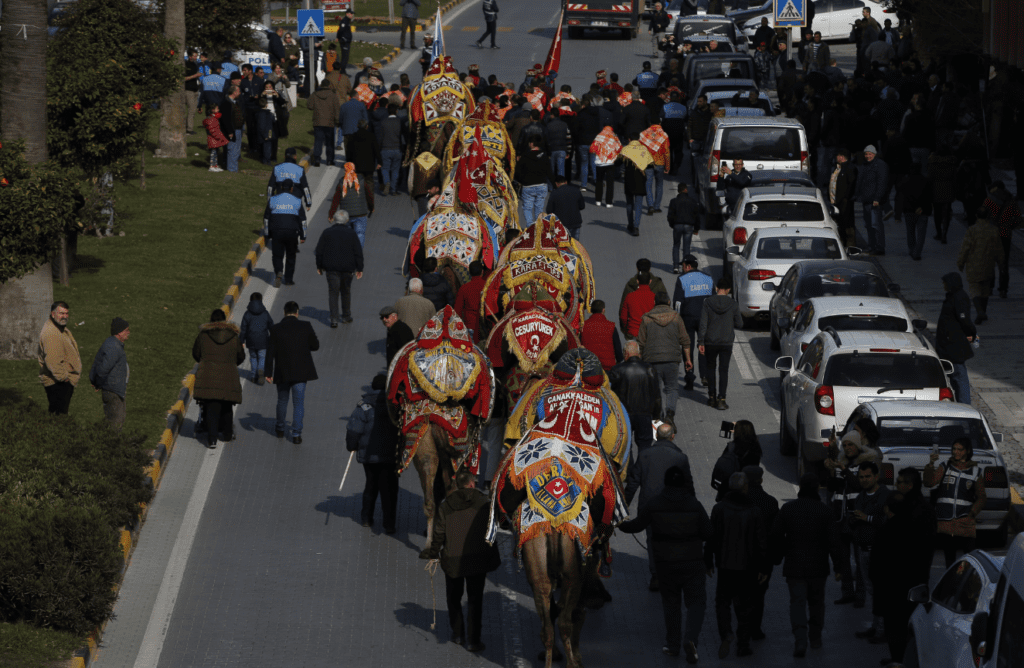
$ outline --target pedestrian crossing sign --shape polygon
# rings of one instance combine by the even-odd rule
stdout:
[[[806,24],[806,3],[811,0],[774,0],[774,23],[775,27],[804,27]]]
[[[299,34],[302,37],[321,37],[325,35],[324,27],[325,25],[324,12],[321,8],[314,10],[298,10],[297,15],[297,23],[300,27]]]

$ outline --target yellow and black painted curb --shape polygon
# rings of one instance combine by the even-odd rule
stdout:
[[[196,364],[184,378],[176,401],[168,411],[166,426],[156,446],[150,453],[150,463],[144,470],[144,474],[153,490],[158,489],[162,474],[173,450],[192,398],[198,364]],[[239,299],[240,294],[254,270],[259,257],[266,247],[265,237],[260,237],[253,245],[233,278],[220,307],[229,319]],[[132,552],[139,538],[141,526],[148,511],[148,504],[143,504],[138,517],[132,525],[123,528],[120,533],[119,541],[122,552],[122,563],[119,577],[123,580]],[[87,668],[95,660],[98,646],[105,627],[105,623],[87,638],[85,647],[74,652],[69,668]],[[115,587],[115,592],[120,586],[120,581]]]

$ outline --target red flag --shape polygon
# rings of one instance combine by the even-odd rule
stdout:
[[[557,30],[548,53],[543,70],[544,77],[550,76],[552,72],[557,73],[559,69],[562,43],[562,32],[564,21],[564,4]]]
[[[458,193],[459,202],[477,204],[478,198],[474,183],[483,183],[485,172],[486,155],[482,140],[480,127],[478,126],[472,139],[467,144],[460,159]]]

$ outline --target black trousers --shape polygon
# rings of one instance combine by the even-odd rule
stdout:
[[[639,456],[639,452],[653,444],[652,414],[636,414],[630,413],[629,416],[631,429],[636,447],[636,455]]]
[[[758,583],[752,599],[751,620],[751,624],[752,632],[761,632],[764,613],[765,598],[769,588],[772,571],[769,569],[768,576],[764,583]]]
[[[885,607],[884,619],[885,631],[890,651],[890,656],[894,662],[902,663],[905,657],[906,647],[908,640],[908,626],[909,620],[917,604],[906,600],[908,590],[901,589],[902,597],[888,602]]]
[[[330,320],[333,325],[339,321],[338,304],[340,297],[341,313],[343,317],[350,318],[352,314],[351,309],[351,287],[354,274],[350,272],[343,272],[329,271],[324,273],[327,278],[329,293],[329,302]]]
[[[284,281],[291,281],[294,275],[298,245],[298,234],[294,232],[272,232],[272,265],[276,276],[283,273]]]
[[[349,46],[346,46],[341,49],[340,59],[341,63],[341,72],[345,72],[347,68],[349,61],[351,46],[350,47],[351,42],[349,42]]]
[[[954,536],[947,534],[939,533],[936,537],[936,547],[942,549],[944,556],[946,568],[951,567],[956,558],[958,551],[965,554],[975,549],[976,537]]]
[[[786,578],[790,594],[790,619],[794,637],[799,641],[808,639],[817,640],[821,639],[825,613],[825,591],[826,577],[804,578],[790,578]]]
[[[213,444],[220,438],[229,442],[233,436],[233,402],[206,399],[205,404],[205,428],[209,444]]]
[[[496,30],[496,21],[485,21],[486,29],[485,33],[477,40],[477,44],[482,44],[487,37],[490,36],[490,43],[492,47],[495,46]]]
[[[697,334],[699,323],[684,323],[691,342],[691,351],[692,357],[695,361],[692,369],[685,372],[684,381],[687,384],[692,384],[697,377],[703,379],[707,377],[707,365],[706,356],[699,353],[697,346]],[[695,375],[695,371],[700,375]]]
[[[383,525],[385,529],[396,529],[397,502],[399,483],[394,464],[377,464],[363,464],[366,481],[362,497],[361,518],[363,522],[372,524],[374,512],[378,495],[380,496],[383,519]]]
[[[702,561],[684,562],[668,562],[660,561],[655,563],[659,581],[659,590],[661,597],[666,630],[666,645],[670,650],[679,651],[683,640],[697,644],[705,613],[707,600],[706,585],[706,567]],[[682,632],[683,621],[682,608],[684,601],[686,606],[686,630]]]
[[[597,204],[612,204],[614,200],[615,172],[615,164],[612,165],[596,167],[595,196],[595,200]],[[588,169],[587,165],[582,165],[580,169]]]
[[[753,571],[742,571],[719,569],[716,591],[716,615],[720,637],[724,640],[732,635],[731,619],[733,608],[737,618],[737,639],[740,646],[749,644],[751,637],[751,610],[754,591],[757,586],[757,574]]]
[[[70,404],[75,388],[70,382],[65,381],[63,382],[57,382],[44,388],[47,396],[49,407],[49,413],[63,415],[68,414]]]
[[[1009,260],[1011,248],[1012,237],[1008,236],[1000,236],[1005,260],[1007,266],[1009,269]],[[1009,283],[1009,271],[1000,271],[998,286],[999,293],[1007,292]]]
[[[732,353],[732,346],[705,346],[705,356],[706,360],[709,395],[725,398],[727,393],[728,379],[728,371]],[[717,376],[716,373],[716,361],[717,363]]]
[[[483,593],[486,580],[486,574],[479,574],[464,577],[452,578],[445,575],[447,605],[449,613],[449,619],[453,636],[464,636],[469,644],[479,644],[482,622],[482,607]],[[464,588],[468,598],[468,619],[463,616],[462,599]]]

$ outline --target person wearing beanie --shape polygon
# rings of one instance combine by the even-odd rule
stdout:
[[[117,432],[122,429],[126,416],[126,391],[129,375],[129,369],[124,345],[130,335],[129,322],[116,316],[111,322],[110,335],[101,346],[94,359],[89,376],[90,383],[96,391],[101,392],[105,419]]]
[[[790,594],[790,620],[795,640],[793,656],[800,658],[806,655],[808,644],[815,649],[822,647],[822,630],[824,625],[826,580],[829,574],[829,557],[838,571],[838,559],[830,509],[821,500],[819,494],[819,479],[815,473],[807,473],[800,480],[797,499],[784,504],[780,510],[771,530],[771,542],[780,564],[784,560],[783,575],[786,579]]]

